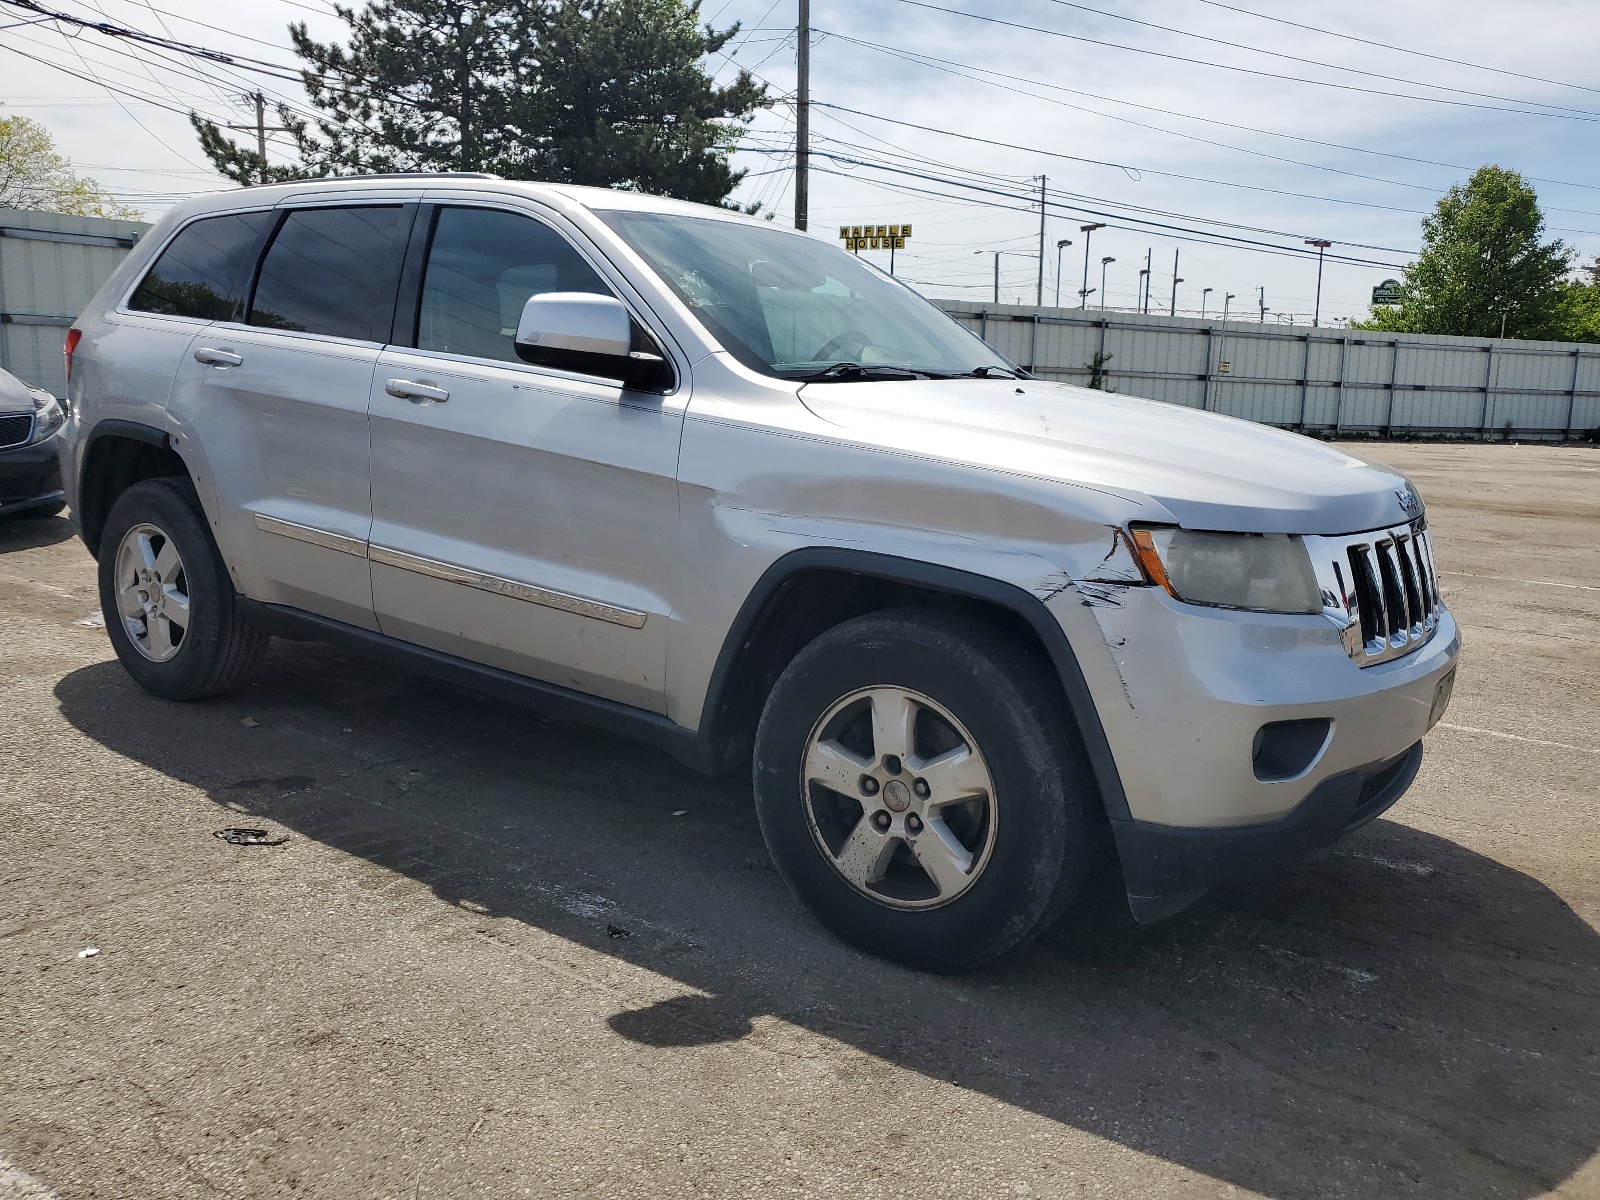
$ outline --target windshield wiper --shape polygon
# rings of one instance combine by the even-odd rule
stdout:
[[[785,374],[786,378],[807,382],[870,380],[906,380],[922,378],[933,379],[954,377],[946,373],[919,368],[847,362],[837,362],[817,371],[798,374]]]
[[[970,376],[981,378],[993,378],[1020,379],[1025,376],[1011,368],[991,365],[989,366],[980,366],[969,372]]]

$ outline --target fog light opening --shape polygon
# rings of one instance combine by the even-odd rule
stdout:
[[[1331,738],[1332,720],[1320,718],[1269,723],[1262,726],[1255,734],[1252,747],[1252,761],[1255,777],[1262,782],[1284,782],[1303,776],[1317,761]]]

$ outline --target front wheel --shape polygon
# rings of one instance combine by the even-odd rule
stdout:
[[[98,554],[100,600],[110,640],[125,669],[145,690],[167,699],[188,700],[212,696],[235,688],[252,670],[268,638],[245,620],[223,560],[209,531],[192,485],[185,479],[151,479],[133,485],[119,497],[108,515]]]
[[[926,969],[955,970],[976,966],[1018,945],[1050,922],[1079,891],[1090,867],[1096,792],[1050,679],[1021,645],[988,625],[959,615],[896,609],[851,620],[825,633],[799,654],[776,683],[759,722],[754,767],[756,800],[764,837],[780,870],[810,909],[840,937],[872,952]]]

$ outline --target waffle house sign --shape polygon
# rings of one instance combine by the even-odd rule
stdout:
[[[857,252],[864,250],[892,250],[905,248],[906,242],[912,235],[912,225],[908,224],[890,225],[856,225],[839,227],[839,235],[846,250]]]

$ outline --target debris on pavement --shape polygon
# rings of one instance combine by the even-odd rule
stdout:
[[[688,810],[685,809],[673,811],[671,815],[674,817],[682,817],[686,815]]]
[[[86,959],[100,955],[100,950],[96,947],[91,946],[80,951],[77,956],[80,959]]]
[[[631,932],[613,923],[607,923],[606,930],[609,936],[614,939],[623,939],[631,937]]]
[[[242,724],[249,728],[255,728],[259,726],[259,722],[252,717],[246,717],[242,718]]]
[[[98,610],[73,623],[75,627],[90,629],[105,629],[105,618],[103,612]]]
[[[233,845],[256,846],[275,846],[284,844],[288,839],[287,833],[276,838],[271,838],[267,829],[243,827],[229,827],[214,831],[214,836]]]

